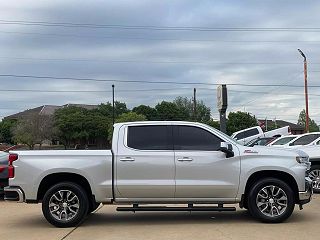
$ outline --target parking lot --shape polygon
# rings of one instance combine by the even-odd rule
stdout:
[[[44,239],[53,240],[64,239],[71,240],[92,239],[96,240],[103,239],[202,239],[257,239],[261,240],[266,239],[303,239],[307,238],[314,239],[318,239],[320,235],[319,220],[320,222],[320,195],[314,195],[312,203],[305,206],[304,211],[299,211],[297,206],[293,215],[287,222],[280,224],[264,224],[254,221],[245,210],[240,210],[236,212],[226,212],[218,213],[214,212],[194,213],[158,212],[148,212],[130,213],[116,212],[114,206],[104,206],[98,210],[95,214],[90,215],[82,225],[77,228],[62,229],[51,227],[43,217],[41,211],[41,205],[31,205],[11,203],[0,201],[0,233],[1,239],[13,239],[17,240],[24,239],[40,240]]]

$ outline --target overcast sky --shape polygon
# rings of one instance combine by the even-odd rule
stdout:
[[[161,0],[73,1],[60,1],[12,0],[0,2],[0,74],[4,74],[82,78],[178,82],[265,84],[284,84],[303,85],[303,60],[296,48],[301,48],[307,56],[309,64],[309,85],[320,85],[320,31],[305,31],[306,28],[318,28],[320,20],[320,1],[281,1],[277,0],[259,1]],[[0,76],[0,113],[1,117],[26,109],[46,104],[59,105],[70,103],[97,104],[111,100],[111,82],[84,81],[6,77]],[[281,119],[296,122],[299,112],[305,107],[304,88],[229,86],[229,111],[245,110],[260,118]],[[213,117],[217,117],[216,100],[216,86],[188,84],[163,84],[114,82],[117,100],[126,102],[129,108],[142,104],[153,106],[161,100],[171,101],[178,96],[192,97],[194,87],[197,87],[197,98],[204,101],[211,108]],[[320,124],[320,88],[309,88],[310,116]],[[197,27],[210,28],[302,28],[304,31],[197,31]],[[26,21],[80,24],[93,24],[88,27],[82,26],[47,26],[31,24],[25,24]],[[98,91],[92,92],[19,92],[4,90],[81,91]],[[190,30],[167,29],[170,27],[195,27]],[[9,24],[5,21],[23,21],[24,24]],[[131,26],[155,26],[151,28],[136,29]],[[111,28],[110,25],[119,25]]]

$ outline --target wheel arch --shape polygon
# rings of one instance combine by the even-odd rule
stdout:
[[[75,183],[82,187],[85,191],[87,194],[89,200],[94,199],[94,196],[90,185],[87,179],[83,176],[79,174],[75,173],[64,172],[62,173],[52,173],[44,177],[41,181],[38,188],[37,195],[37,201],[41,201],[43,198],[46,192],[47,191],[54,185],[63,182],[70,182]]]
[[[292,189],[294,193],[295,200],[295,204],[299,202],[299,192],[297,183],[294,177],[291,175],[289,173],[277,170],[261,170],[251,174],[246,183],[244,193],[242,197],[241,204],[242,206],[246,207],[247,203],[247,197],[251,187],[252,187],[254,183],[262,179],[271,177],[276,178],[283,181],[289,185]]]

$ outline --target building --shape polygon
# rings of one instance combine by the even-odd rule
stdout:
[[[61,109],[67,107],[79,107],[84,108],[88,110],[92,110],[98,108],[98,105],[76,104],[66,104],[61,106],[53,105],[45,105],[37,107],[20,112],[4,117],[5,120],[11,120],[16,121],[37,115],[48,116],[53,116],[56,110]],[[98,138],[94,138],[92,139],[88,139],[88,141],[84,143],[81,139],[77,139],[73,140],[70,144],[76,148],[83,148],[87,146],[87,147],[96,148],[105,148],[108,144],[106,139]],[[42,142],[43,144],[48,145],[58,145],[59,143],[60,142],[56,139],[47,139]]]

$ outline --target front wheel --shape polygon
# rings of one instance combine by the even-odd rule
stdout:
[[[86,193],[82,187],[74,183],[70,182],[62,182],[51,187],[45,194],[42,203],[42,211],[44,216],[48,222],[57,227],[73,227],[78,225],[86,216],[88,211],[89,205],[88,197]]]
[[[286,183],[281,180],[274,178],[268,178],[257,181],[251,188],[248,195],[248,209],[252,216],[263,222],[273,223],[277,223],[282,222],[291,216],[294,209],[295,203],[294,198],[294,194],[292,190]]]

